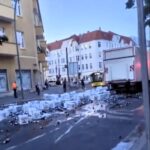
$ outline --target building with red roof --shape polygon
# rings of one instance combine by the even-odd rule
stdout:
[[[78,35],[73,35],[67,38],[47,44],[47,48],[49,52],[47,60],[48,60],[49,64],[49,77],[51,77],[51,79],[56,80],[56,76],[60,76],[63,78],[67,78],[67,69],[65,68],[66,64],[66,48],[68,52],[68,58],[70,74],[69,73],[70,78],[78,77],[79,73],[81,74],[81,78],[84,77],[88,82],[89,80],[89,75],[94,72],[101,71],[103,72],[103,50],[107,50],[108,49],[133,46],[135,44],[131,38],[126,36],[120,35],[110,31],[106,32],[101,30],[97,30],[93,31],[89,31],[86,33]]]

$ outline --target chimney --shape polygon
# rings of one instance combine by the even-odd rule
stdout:
[[[101,31],[101,27],[99,27],[100,32]]]

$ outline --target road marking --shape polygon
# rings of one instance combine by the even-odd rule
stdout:
[[[44,133],[40,135],[29,140],[24,143],[26,144],[32,142],[46,135],[46,133]]]
[[[78,124],[87,117],[82,117],[84,118],[80,118],[74,125],[75,126],[70,126],[65,132],[56,139],[54,143],[56,144],[57,143],[66,135],[70,132],[73,128],[74,127]]]
[[[6,149],[7,150],[12,150],[16,148],[18,146],[12,146]]]
[[[52,133],[60,129],[61,128],[55,128],[55,129],[50,131],[49,133]]]

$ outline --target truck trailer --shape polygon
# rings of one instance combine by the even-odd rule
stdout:
[[[124,48],[120,48],[107,50],[105,51],[104,49],[104,79],[106,83],[110,90],[113,90],[117,92],[118,93],[137,93],[142,92],[141,65],[139,52],[139,48],[137,47],[126,47]],[[147,52],[148,60],[148,68],[149,68],[150,64],[149,63],[149,52]],[[149,70],[150,72],[150,69],[147,70]]]

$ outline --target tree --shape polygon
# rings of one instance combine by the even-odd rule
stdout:
[[[145,26],[149,26],[150,28],[150,0],[144,0],[144,14],[145,22]],[[126,3],[126,8],[128,9],[133,8],[134,5],[135,7],[135,0],[128,0]]]

